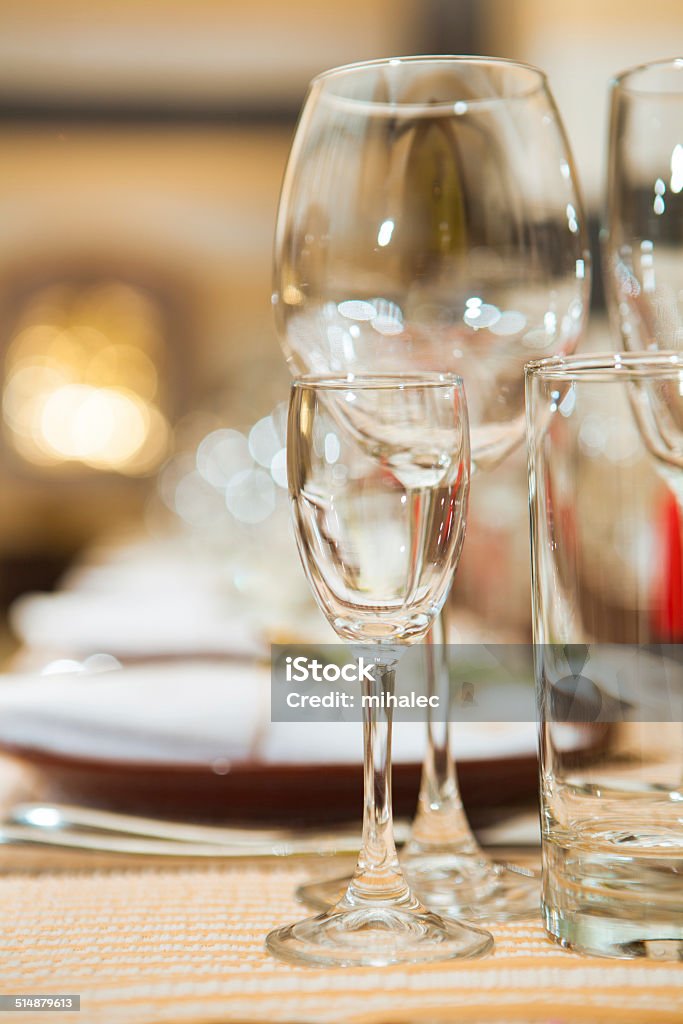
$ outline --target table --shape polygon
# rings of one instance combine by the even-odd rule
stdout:
[[[302,916],[293,896],[294,887],[311,875],[310,862],[266,861],[252,864],[170,869],[83,870],[0,877],[0,993],[81,993],[81,1013],[60,1013],[55,1019],[63,1024],[231,1024],[235,1021],[320,1022],[359,1024],[419,1024],[538,1022],[548,1024],[613,1022],[679,1024],[683,1019],[683,965],[600,960],[565,952],[547,940],[539,922],[495,926],[496,951],[488,959],[411,967],[322,970],[291,967],[272,960],[262,947],[267,930]],[[51,1020],[45,1013],[24,1012],[19,1019],[23,1024]]]

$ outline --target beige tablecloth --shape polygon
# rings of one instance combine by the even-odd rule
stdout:
[[[0,993],[81,993],[81,1013],[23,1013],[16,1019],[24,1023],[51,1020],[84,1024],[149,1024],[153,1022],[208,1022],[224,1024],[235,1021],[307,1022],[312,1021],[397,1024],[456,1022],[487,1024],[517,1021],[572,1022],[683,1022],[683,965],[600,960],[568,954],[549,942],[537,922],[495,927],[496,952],[487,959],[406,968],[322,970],[295,968],[275,962],[263,949],[267,930],[300,917],[303,909],[293,899],[294,886],[309,876],[310,868],[280,863],[274,866],[203,868],[187,870],[127,870],[0,877]]]

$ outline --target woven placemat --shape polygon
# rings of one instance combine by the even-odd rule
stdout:
[[[275,867],[219,868],[173,871],[142,870],[0,877],[0,993],[79,993],[81,1012],[50,1015],[25,1011],[17,1018],[22,1024],[50,1020],[88,1024],[151,1024],[155,1022],[223,1024],[236,1021],[428,1024],[435,1022],[592,1022],[681,1022],[683,1018],[683,965],[588,959],[561,950],[546,939],[539,922],[494,927],[496,952],[486,959],[413,967],[323,970],[296,968],[275,962],[264,950],[264,937],[271,928],[302,917],[302,909],[293,898],[294,887],[309,876],[305,867],[279,864]]]

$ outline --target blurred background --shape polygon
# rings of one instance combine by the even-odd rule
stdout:
[[[21,591],[51,588],[78,554],[104,536],[156,525],[161,506],[192,527],[216,524],[215,481],[182,472],[192,461],[178,459],[219,428],[247,431],[285,398],[288,377],[274,333],[269,302],[272,234],[280,182],[296,118],[310,77],[328,66],[376,56],[414,52],[488,53],[529,61],[546,68],[567,125],[593,226],[599,219],[606,137],[606,90],[610,74],[630,64],[683,51],[683,7],[675,0],[563,3],[556,0],[349,0],[322,5],[306,0],[284,6],[268,0],[150,0],[142,6],[78,0],[2,0],[0,48],[0,310],[2,425],[0,529],[0,603],[4,611]],[[477,600],[476,550],[502,533],[503,567],[526,583],[526,538],[509,546],[506,534],[520,536],[515,515],[525,516],[521,459],[479,487],[477,522],[487,536],[472,535],[458,589],[466,604]],[[243,505],[253,496],[264,512],[276,503],[270,464],[280,448],[265,423],[262,458],[253,459],[235,436],[221,436],[225,466],[217,487],[242,472]],[[521,627],[528,616],[525,602],[514,612]],[[500,489],[513,492],[511,501],[500,502]],[[595,302],[602,304],[598,267]]]
[[[284,406],[289,378],[273,327],[270,302],[271,249],[278,194],[287,153],[308,80],[326,67],[373,57],[413,53],[485,53],[529,61],[546,69],[570,135],[591,221],[595,262],[594,321],[586,346],[615,348],[606,330],[597,245],[606,144],[609,75],[633,63],[683,53],[683,7],[679,0],[572,0],[291,0],[148,0],[140,5],[111,0],[0,0],[0,386],[2,397],[0,468],[0,650],[9,669],[55,671],[158,656],[254,651],[283,631],[324,630],[301,579],[288,528],[284,484]],[[505,639],[528,639],[530,626],[526,468],[522,452],[473,489],[471,527],[454,595],[468,640],[477,640],[484,621]]]

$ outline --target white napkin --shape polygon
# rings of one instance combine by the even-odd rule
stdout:
[[[0,676],[0,744],[81,758],[152,764],[204,764],[252,761],[275,764],[360,764],[362,757],[362,728],[359,722],[303,723],[270,723],[270,671],[268,666],[221,661],[209,662],[179,661],[92,674],[74,673],[42,676],[28,675]],[[520,755],[534,755],[536,744],[534,723],[455,724],[453,745],[460,760],[475,760]],[[422,722],[396,724],[394,731],[394,757],[396,762],[419,763],[424,753],[425,727]]]
[[[223,603],[213,595],[196,591],[143,593],[129,592],[112,594],[79,590],[48,594],[32,594],[21,598],[12,605],[10,616],[11,626],[27,648],[62,651],[72,654],[106,653],[121,657],[152,655],[228,654],[245,657],[264,655],[268,650],[258,629],[242,617],[235,618],[234,610],[228,602]]]

